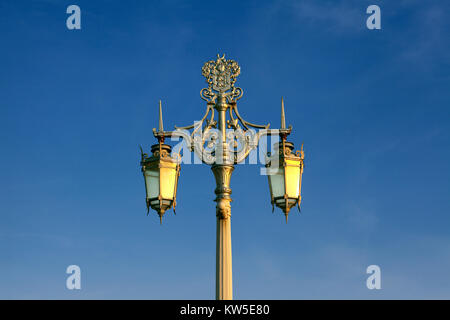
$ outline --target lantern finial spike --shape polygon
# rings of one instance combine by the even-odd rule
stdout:
[[[159,131],[162,132],[163,132],[163,126],[162,111],[162,107],[161,100],[159,100]]]
[[[286,225],[288,222],[288,213],[285,213],[285,215]]]
[[[162,225],[162,214],[159,214],[160,221],[160,225]]]
[[[286,129],[285,115],[284,106],[284,101],[282,96],[281,99],[281,129]]]

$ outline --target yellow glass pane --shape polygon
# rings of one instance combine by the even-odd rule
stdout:
[[[172,200],[174,196],[175,187],[176,169],[176,164],[174,163],[163,163],[164,167],[160,168],[161,175],[160,176],[161,190],[161,194],[163,199],[168,199]]]
[[[286,173],[286,191],[288,195],[289,198],[298,198],[299,196],[299,188],[300,170],[299,161],[291,160],[287,160],[287,166],[285,167]]]

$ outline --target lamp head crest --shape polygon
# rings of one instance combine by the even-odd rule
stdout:
[[[241,98],[243,93],[242,89],[234,86],[237,77],[240,73],[240,67],[236,61],[232,60],[227,60],[224,53],[222,57],[218,54],[216,60],[211,60],[205,63],[202,68],[202,74],[206,79],[208,87],[201,90],[201,96],[203,100],[214,102],[218,96],[227,97],[229,102],[236,101]]]

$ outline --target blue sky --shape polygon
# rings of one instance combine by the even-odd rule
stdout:
[[[146,216],[143,179],[139,169],[139,144],[148,149],[155,141],[150,130],[157,125],[156,112],[159,98],[163,101],[165,128],[192,123],[203,115],[205,106],[198,93],[206,85],[200,71],[203,63],[221,53],[239,62],[242,71],[236,83],[245,90],[238,107],[242,116],[250,122],[279,124],[280,97],[284,95],[287,121],[295,127],[290,139],[299,147],[304,140],[306,163],[303,178],[302,215],[292,212],[287,226],[279,209],[272,215],[267,179],[259,174],[260,165],[237,165],[232,178],[232,230],[234,295],[235,299],[351,299],[450,298],[450,147],[450,41],[449,4],[445,1],[210,1],[0,1],[0,221],[0,298],[85,299],[214,299],[215,241],[214,177],[206,165],[183,165],[179,185],[177,216],[167,213],[161,227],[156,213]],[[382,30],[367,30],[365,9],[373,3],[381,7]],[[82,290],[66,290],[67,265],[79,264],[82,274]],[[82,30],[66,29],[66,9],[71,3],[81,6]],[[366,289],[366,267],[372,264],[381,266],[381,290]]]

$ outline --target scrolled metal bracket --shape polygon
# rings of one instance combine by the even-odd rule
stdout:
[[[237,106],[237,102],[243,95],[243,91],[240,87],[235,87],[236,80],[241,71],[240,67],[236,61],[225,59],[225,55],[220,56],[218,53],[217,59],[208,61],[202,66],[202,74],[205,78],[208,86],[200,91],[201,98],[207,102],[206,111],[201,119],[188,126],[176,126],[174,131],[153,130],[154,135],[159,139],[164,139],[164,137],[180,137],[185,140],[189,149],[193,152],[200,158],[202,162],[210,165],[214,164],[216,155],[215,148],[225,146],[229,149],[225,152],[229,157],[230,162],[236,164],[242,162],[249,156],[250,152],[258,147],[260,138],[266,135],[279,135],[286,136],[290,134],[293,127],[270,130],[270,123],[263,125],[255,124],[245,120],[240,114]],[[212,129],[218,129],[217,122],[214,118],[215,114],[216,104],[220,104],[222,108],[224,101],[229,114],[229,119],[223,119],[218,121],[225,121],[227,129],[233,129],[232,132],[227,132],[225,136],[226,141],[220,141],[222,135]],[[219,115],[219,118],[224,116]]]

